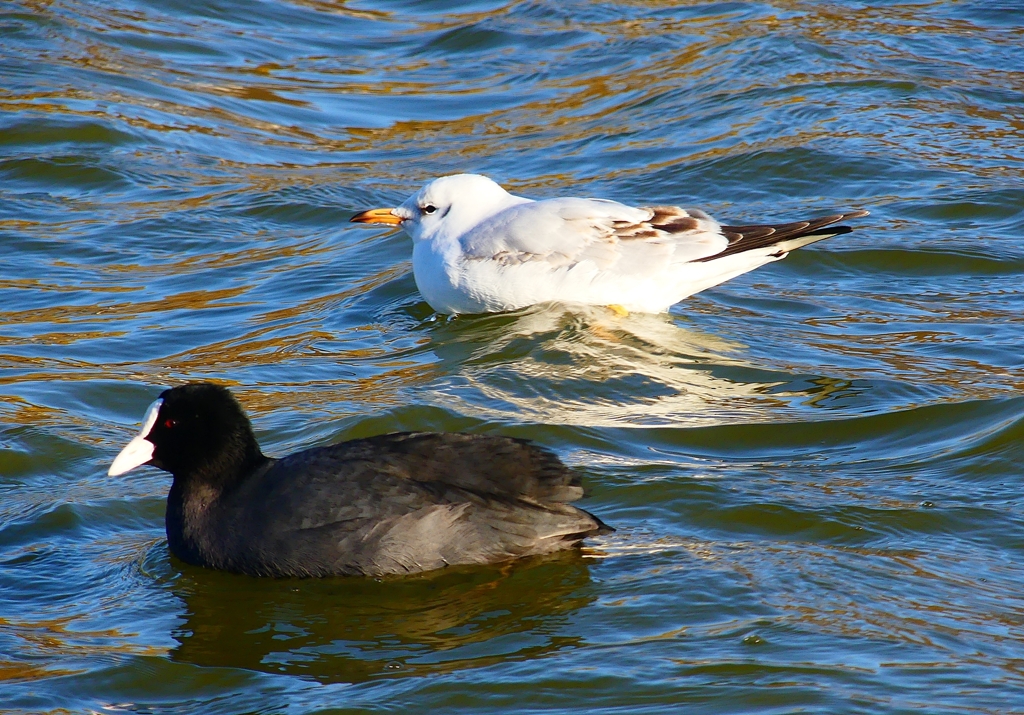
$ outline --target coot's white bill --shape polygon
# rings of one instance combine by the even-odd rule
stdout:
[[[140,431],[121,451],[108,469],[108,476],[117,476],[125,473],[151,460],[153,456],[154,444],[146,439],[155,424],[160,408],[163,403],[163,399],[157,399],[149,407],[145,413]]]

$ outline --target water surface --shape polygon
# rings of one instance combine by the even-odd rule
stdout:
[[[1024,50],[1020,7],[1013,3],[593,2],[431,2],[14,0],[0,8],[0,603],[0,703],[8,712],[752,712],[1011,713],[1024,705],[1024,514],[1019,500],[1024,431],[1024,248]],[[256,580],[189,567],[169,557],[162,529],[167,476],[150,468],[111,478],[104,471],[160,389],[194,378],[233,385],[270,454],[397,429],[449,429],[532,438],[580,469],[592,493],[583,505],[619,529],[578,554],[487,569],[457,569],[405,580]],[[429,178],[456,171],[481,172],[532,198],[570,194],[702,207],[728,223],[785,220],[857,207],[872,210],[854,231],[693,297],[660,317],[546,306],[495,316],[436,317],[416,292],[405,235],[347,224],[353,211],[398,203]]]

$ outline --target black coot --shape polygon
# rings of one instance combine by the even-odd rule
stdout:
[[[395,433],[306,450],[277,459],[263,456],[247,415],[226,388],[207,383],[194,383],[164,391],[145,415],[141,432],[120,453],[108,471],[113,476],[147,463],[172,473],[165,525],[171,552],[188,563],[252,575],[299,576],[409,574],[457,564],[485,564],[576,547],[587,536],[612,531],[596,517],[569,504],[583,496],[580,479],[549,452],[518,438],[455,433]]]

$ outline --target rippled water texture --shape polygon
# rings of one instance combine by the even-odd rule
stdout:
[[[446,2],[12,0],[0,5],[0,644],[0,708],[10,712],[197,713],[352,711],[465,712],[1003,713],[1024,710],[1024,513],[1021,498],[1024,379],[1024,9],[1002,2],[846,3],[470,2],[454,12]],[[396,429],[455,429],[534,438],[580,469],[592,492],[584,504],[619,530],[578,555],[399,580],[257,580],[188,567],[169,557],[162,529],[168,476],[149,468],[111,479],[104,471],[161,387],[200,377],[234,385],[270,454]],[[734,224],[868,207],[856,230],[699,295],[656,317],[547,307],[488,317],[438,318],[416,293],[406,236],[346,223],[354,211],[398,202],[429,178],[457,170],[486,173],[527,196],[583,195],[699,206]]]

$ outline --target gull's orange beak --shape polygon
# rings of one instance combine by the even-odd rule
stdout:
[[[381,209],[374,209],[362,212],[352,217],[349,222],[396,225],[400,225],[403,219],[393,214],[391,208],[385,208]]]

